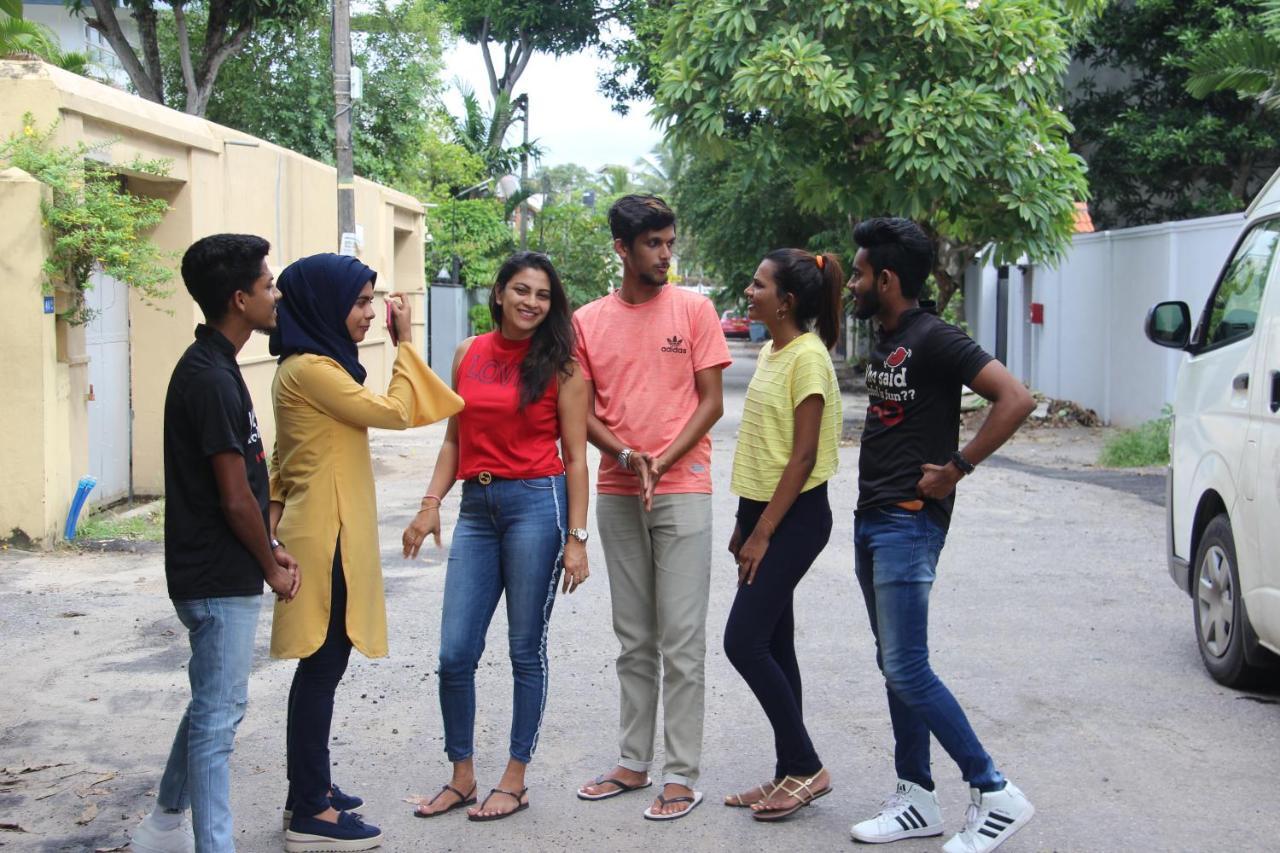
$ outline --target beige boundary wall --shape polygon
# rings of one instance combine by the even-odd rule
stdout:
[[[166,199],[172,208],[151,238],[174,258],[173,295],[157,310],[130,296],[130,335],[132,490],[140,496],[163,493],[162,412],[169,374],[203,316],[182,286],[177,268],[182,251],[196,239],[217,232],[256,233],[272,242],[269,264],[276,273],[300,256],[337,249],[336,171],[331,167],[245,134],[175,111],[41,63],[0,61],[0,139],[21,132],[23,115],[30,112],[42,129],[58,121],[59,144],[112,142],[106,152],[110,162],[123,166],[137,158],[171,160],[170,174],[163,179],[123,171],[131,191]],[[3,360],[3,406],[0,410],[0,540],[19,534],[37,542],[56,542],[80,476],[88,471],[88,384],[83,331],[43,313],[40,267],[48,244],[40,226],[39,201],[44,188],[16,169],[0,174],[0,279],[6,310],[0,313],[0,356]],[[360,258],[379,272],[377,290],[414,293],[415,343],[423,347],[423,258],[424,208],[415,198],[362,179],[356,179],[356,218],[365,235]],[[263,337],[254,337],[239,358],[269,446],[275,434],[269,392],[275,366]],[[385,388],[395,353],[378,322],[359,350],[371,388]]]

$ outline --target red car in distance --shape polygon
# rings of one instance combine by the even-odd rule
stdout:
[[[748,339],[750,335],[750,325],[748,320],[743,316],[731,310],[725,310],[721,317],[721,327],[726,338],[733,338]]]

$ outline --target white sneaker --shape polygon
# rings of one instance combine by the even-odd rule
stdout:
[[[971,803],[967,808],[964,828],[944,845],[944,853],[983,853],[994,850],[1028,822],[1034,816],[1035,808],[1020,790],[1008,781],[1002,791],[984,794],[978,788],[971,788]]]
[[[195,853],[194,835],[190,824],[184,816],[180,825],[171,829],[161,829],[156,826],[152,815],[148,815],[130,835],[130,849],[136,853]]]
[[[928,791],[913,783],[899,780],[894,794],[884,801],[880,812],[873,817],[852,826],[851,835],[854,840],[871,843],[882,843],[917,837],[939,836],[943,833],[942,819],[936,792]]]

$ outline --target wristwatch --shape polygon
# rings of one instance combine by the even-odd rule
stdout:
[[[272,538],[270,540],[271,550],[273,551],[283,547],[282,543],[278,539]]]
[[[958,450],[951,453],[950,460],[965,476],[971,474],[975,469],[975,465],[971,464]]]
[[[568,531],[568,535],[572,537],[580,543],[584,544],[588,541],[589,535],[588,530],[581,528],[570,528]]]

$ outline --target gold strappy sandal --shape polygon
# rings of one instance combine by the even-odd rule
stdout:
[[[769,796],[773,796],[780,790],[789,797],[794,798],[797,802],[792,806],[779,809],[753,808],[753,819],[765,822],[781,820],[794,814],[801,809],[810,805],[813,801],[826,795],[832,791],[833,787],[830,783],[824,788],[818,791],[813,790],[812,785],[822,773],[821,768],[817,773],[807,779],[791,776],[784,777]]]
[[[734,794],[726,795],[724,799],[724,805],[728,807],[743,808],[749,808],[756,802],[760,802],[769,798],[778,788],[782,780],[772,779],[757,786],[755,790],[761,791],[762,795],[759,799],[752,802],[745,801],[741,794]]]

